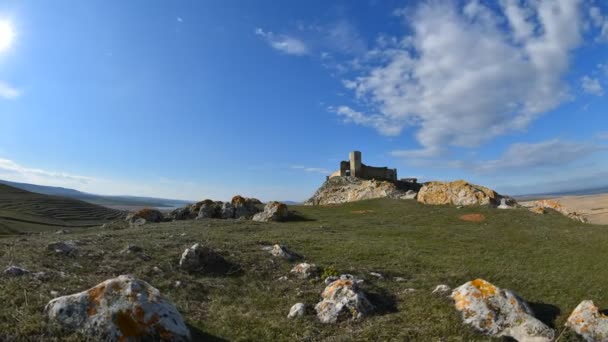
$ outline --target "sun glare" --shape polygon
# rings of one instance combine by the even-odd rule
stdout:
[[[14,36],[14,32],[10,22],[6,21],[0,21],[0,52],[9,48],[13,40]]]

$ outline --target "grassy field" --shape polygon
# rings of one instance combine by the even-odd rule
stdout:
[[[558,214],[536,215],[524,210],[498,210],[487,208],[458,208],[446,206],[424,206],[412,201],[380,199],[327,207],[293,207],[302,219],[284,223],[262,223],[232,220],[209,220],[170,222],[116,230],[86,230],[62,236],[46,233],[30,236],[24,241],[17,236],[0,239],[0,265],[16,264],[32,271],[65,272],[65,277],[55,276],[49,280],[39,281],[28,276],[0,279],[0,340],[84,340],[80,335],[58,332],[47,325],[42,315],[43,306],[52,298],[51,290],[63,295],[84,290],[108,278],[129,273],[148,281],[173,301],[191,326],[197,340],[260,341],[490,341],[464,326],[449,299],[431,295],[432,288],[441,283],[454,287],[479,276],[501,287],[514,290],[531,303],[540,319],[557,328],[559,335],[570,312],[582,299],[593,299],[601,309],[608,307],[608,268],[608,232],[606,226],[580,224]],[[326,325],[319,323],[313,314],[294,322],[286,318],[289,308],[297,302],[316,304],[325,285],[321,282],[291,279],[282,281],[276,279],[289,273],[293,263],[271,258],[261,245],[280,243],[304,255],[307,261],[323,267],[333,266],[342,273],[350,273],[364,279],[363,287],[378,309],[377,313],[359,322]],[[240,268],[241,272],[228,276],[193,275],[177,270],[180,253],[195,242],[208,243]],[[81,240],[81,255],[74,257],[56,255],[46,251],[46,245],[61,239]],[[134,255],[118,253],[129,243],[137,244],[152,258],[148,262]],[[481,222],[466,222],[459,219],[460,215],[482,213],[487,219]],[[559,341],[579,341],[571,332],[564,332]],[[370,276],[368,272],[379,272],[385,276],[385,281]],[[403,277],[407,281],[397,282],[393,277]]]
[[[67,198],[34,193],[14,188],[0,183],[0,235],[22,232],[36,232],[48,230],[55,230],[65,227],[71,228],[84,227],[94,227],[117,219],[124,214],[119,211],[77,200]]]

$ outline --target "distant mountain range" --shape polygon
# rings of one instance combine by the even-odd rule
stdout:
[[[604,186],[602,187],[590,188],[586,189],[574,190],[561,191],[544,193],[528,194],[520,195],[513,196],[513,197],[522,199],[533,198],[545,198],[550,197],[569,196],[573,196],[592,195],[608,193],[608,186]]]
[[[128,196],[110,196],[91,194],[67,188],[59,187],[46,186],[0,180],[0,184],[3,184],[27,191],[41,194],[65,197],[80,200],[91,203],[108,207],[142,207],[169,208],[181,207],[191,203],[190,201],[179,200],[148,197]]]

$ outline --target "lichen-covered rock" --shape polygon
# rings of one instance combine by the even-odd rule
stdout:
[[[342,275],[340,278],[330,283],[324,290],[321,295],[322,299],[315,307],[318,319],[323,323],[334,323],[347,320],[357,320],[372,312],[374,308],[365,295],[358,287],[358,281],[353,277],[349,275]]]
[[[275,244],[270,251],[271,255],[275,256],[276,257],[280,257],[289,261],[293,261],[297,260],[302,259],[302,256],[297,253],[290,250],[286,247],[278,244]]]
[[[407,194],[408,187],[417,187],[417,184],[410,184],[394,182],[373,180],[367,180],[349,176],[345,177],[334,177],[329,179],[317,190],[313,196],[304,203],[306,205],[330,205],[377,198],[393,198],[397,199],[401,198]]]
[[[301,303],[295,303],[290,309],[290,311],[287,317],[290,319],[292,319],[304,316],[306,312],[306,308],[305,304]]]
[[[532,311],[526,302],[510,290],[501,289],[482,279],[474,279],[453,290],[451,297],[454,301],[456,309],[460,311],[464,323],[471,326],[483,334],[495,337],[511,337],[519,341],[545,342],[554,341],[554,331],[543,323],[534,317]]]
[[[310,276],[315,276],[319,273],[319,269],[318,268],[315,264],[304,263],[300,263],[293,267],[293,269],[289,272],[292,274],[298,277],[298,278],[305,279],[312,277]]]
[[[109,341],[159,340],[168,341],[190,341],[190,333],[182,317],[173,304],[160,294],[158,290],[146,282],[127,275],[122,275],[116,278],[109,279],[86,291],[53,299],[45,306],[45,313],[51,321],[59,324],[69,330],[78,331],[92,340]]]
[[[265,222],[274,221],[283,221],[287,220],[289,216],[289,212],[287,207],[288,206],[282,203],[274,201],[271,201],[266,204],[263,211],[258,213],[253,216],[253,221]]]
[[[542,214],[546,213],[546,209],[551,209],[556,211],[574,220],[578,221],[582,223],[586,223],[589,221],[583,216],[573,211],[569,211],[567,208],[557,201],[549,200],[538,200],[540,201],[529,202],[524,205],[531,211],[538,214]]]
[[[145,220],[144,223],[155,223],[163,221],[164,218],[162,213],[159,210],[146,208],[133,213],[128,214],[125,220],[131,224],[136,224],[137,222],[141,222],[141,219]]]
[[[425,204],[436,205],[443,205],[448,204],[461,206],[478,205],[495,205],[499,203],[501,196],[493,190],[482,186],[471,184],[463,180],[451,182],[441,182],[437,181],[425,183],[418,193],[417,198],[418,202]]]
[[[17,266],[11,265],[12,266],[8,266],[4,271],[4,274],[9,277],[17,277],[25,275],[30,273],[31,272],[23,268]]]
[[[227,266],[226,260],[212,249],[210,247],[201,245],[197,243],[186,249],[182,254],[179,263],[179,268],[191,272],[205,272],[220,273],[225,271]]]
[[[231,203],[234,208],[234,218],[251,218],[261,210],[256,206],[255,199],[245,198],[239,195],[237,195],[232,198]]]
[[[608,316],[601,313],[591,300],[585,300],[580,303],[569,316],[565,325],[573,330],[584,338],[588,342],[593,342],[608,341]]]

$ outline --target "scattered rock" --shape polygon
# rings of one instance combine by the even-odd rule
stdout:
[[[290,272],[290,273],[295,275],[299,278],[304,279],[310,278],[312,276],[316,276],[319,272],[319,271],[318,267],[314,264],[305,263],[301,263],[294,266],[294,267]]]
[[[545,214],[547,209],[551,209],[556,211],[574,220],[578,221],[582,223],[587,223],[588,221],[585,217],[578,213],[573,211],[570,211],[564,206],[560,203],[556,201],[550,200],[541,200],[537,201],[531,202],[524,204],[530,211],[539,214]]]
[[[237,195],[232,198],[231,203],[234,208],[234,218],[239,218],[243,217],[246,218],[250,218],[260,211],[260,210],[256,205],[255,201],[260,201],[255,199],[245,198],[239,195]]]
[[[253,216],[253,221],[265,222],[276,221],[284,221],[288,219],[289,213],[288,209],[286,205],[282,203],[274,201],[271,201],[266,204],[263,211],[258,213]]]
[[[447,285],[443,284],[436,286],[434,290],[433,289],[432,294],[443,295],[445,295],[450,292],[451,288]]]
[[[591,300],[584,300],[577,306],[568,318],[565,325],[573,330],[587,341],[592,342],[606,341],[608,338],[608,316],[601,313]]]
[[[529,341],[548,342],[554,339],[554,330],[550,328],[534,317],[532,311],[526,302],[510,290],[501,289],[482,279],[478,279],[468,282],[457,288],[452,292],[451,297],[454,301],[456,309],[461,312],[464,323],[473,327],[483,334],[495,337],[510,337],[520,341]]]
[[[62,229],[58,230],[54,233],[59,234],[67,234],[71,233],[71,231],[67,229]]]
[[[286,276],[282,276],[277,279],[279,281],[287,281],[288,279],[288,277]]]
[[[8,266],[4,271],[4,274],[9,277],[17,277],[25,275],[30,273],[31,272],[23,268],[17,266],[11,265],[12,266]]]
[[[332,282],[325,288],[321,295],[322,299],[315,307],[318,319],[323,323],[334,323],[347,320],[357,320],[362,318],[367,314],[373,311],[374,307],[368,300],[362,291],[358,287],[359,282],[353,277],[349,275],[342,275],[339,279]]]
[[[407,288],[402,291],[403,294],[407,294],[413,292],[414,292],[417,290],[413,288]]]
[[[371,272],[369,273],[372,277],[373,276],[381,280],[385,279],[383,278],[385,277],[381,274],[376,272]]]
[[[395,276],[394,281],[399,282],[403,282],[407,281],[407,279],[403,277],[396,277]]]
[[[64,242],[58,242],[47,245],[47,249],[56,253],[61,254],[68,255],[72,255],[76,254],[77,250],[76,241],[66,241]]]
[[[306,312],[306,308],[305,304],[301,303],[295,303],[291,308],[289,313],[287,317],[290,319],[292,319],[304,316]]]
[[[136,245],[132,244],[128,244],[126,248],[125,249],[121,251],[121,253],[126,254],[135,253],[139,253],[143,252],[143,249],[140,247]]]
[[[486,217],[482,214],[476,213],[472,213],[474,214],[470,214],[462,215],[458,218],[461,220],[469,222],[480,222],[485,221]]]
[[[204,200],[201,204],[197,214],[196,219],[215,218],[221,218],[221,202],[217,203],[211,200]]]
[[[289,261],[293,261],[297,260],[302,259],[302,256],[288,249],[287,247],[279,245],[280,244],[275,244],[270,252],[272,256],[279,257],[280,257]]]
[[[493,205],[497,204],[502,196],[488,188],[477,185],[471,184],[463,180],[459,180],[452,182],[441,182],[437,181],[425,183],[418,193],[417,199],[419,203],[434,205],[442,205],[449,204],[459,206],[482,205]]]
[[[224,258],[209,247],[201,245],[197,243],[192,246],[193,247],[188,248],[183,252],[179,263],[179,267],[184,270],[191,272],[223,273],[227,271],[228,265]]]
[[[172,303],[160,294],[158,290],[146,282],[127,275],[122,275],[116,278],[110,279],[86,291],[53,299],[45,306],[45,312],[49,319],[70,330],[77,331],[90,338],[105,341],[144,340],[184,341],[190,341],[190,333],[181,315]]]

